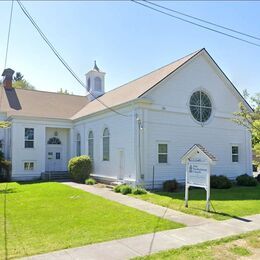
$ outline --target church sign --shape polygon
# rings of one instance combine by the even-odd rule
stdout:
[[[210,169],[209,164],[204,162],[194,162],[190,161],[187,165],[187,172],[188,170],[187,177],[187,184],[191,186],[206,188],[208,185]]]
[[[186,166],[185,191],[185,206],[188,207],[189,187],[198,187],[203,188],[207,191],[206,200],[206,210],[209,211],[210,209],[210,186],[211,164],[215,164],[216,158],[206,150],[202,145],[196,144],[187,152],[185,154],[182,158],[182,163],[187,165]]]

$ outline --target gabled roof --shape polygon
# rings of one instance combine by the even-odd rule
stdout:
[[[209,152],[206,148],[199,144],[194,144],[182,157],[181,159],[182,163],[186,163],[191,157],[199,151],[200,152],[207,158],[210,163],[214,164],[217,160],[215,156]]]
[[[12,116],[24,116],[45,118],[66,119],[70,119],[74,114],[85,106],[89,102],[85,96],[78,96],[58,93],[41,91],[32,90],[16,89],[6,89],[0,86],[0,112],[7,112],[7,117]]]
[[[107,109],[107,107],[114,107],[137,99],[144,96],[146,92],[157,86],[162,81],[198,55],[203,52],[207,54],[210,59],[217,67],[234,91],[235,95],[242,100],[248,109],[252,109],[246,101],[205,49],[201,49],[169,64],[132,81],[108,92],[91,102],[84,96],[69,95],[51,92],[24,90],[20,89],[6,90],[1,87],[0,90],[0,112],[6,112],[8,117],[17,115],[22,116],[36,117],[53,118],[68,119],[75,120]]]
[[[156,85],[161,81],[179,68],[196,55],[204,49],[202,49],[186,56],[167,65],[145,75],[141,77],[119,87],[110,91],[105,93],[105,94],[98,98],[101,102],[94,100],[86,105],[86,106],[73,116],[72,119],[77,119],[97,112],[107,109],[100,103],[102,102],[106,104],[107,106],[111,107],[126,103],[140,97]]]

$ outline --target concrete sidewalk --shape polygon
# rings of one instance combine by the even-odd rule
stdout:
[[[118,260],[129,259],[134,257],[147,255],[164,250],[175,249],[187,245],[191,245],[199,243],[222,238],[255,230],[260,230],[260,214],[255,215],[238,219],[231,219],[224,221],[218,221],[206,219],[199,217],[186,214],[159,206],[131,197],[118,194],[106,188],[100,188],[69,182],[64,184],[104,197],[104,198],[115,201],[125,205],[139,209],[148,213],[187,225],[187,227],[178,229],[164,231],[126,238],[94,244],[76,248],[67,249],[40,255],[24,258],[28,260],[85,260],[89,259],[96,260]]]
[[[23,259],[32,260],[86,260],[90,259],[95,260],[118,260],[129,259],[138,256],[143,256],[164,250],[175,249],[185,245],[191,245],[207,241],[223,238],[228,236],[235,235],[254,230],[260,230],[260,214],[244,218],[248,221],[244,221],[233,219],[211,223],[207,223],[196,226],[182,228],[154,233],[116,240],[69,249],[53,252],[46,254],[29,257]]]
[[[62,183],[68,185],[71,187],[77,188],[113,201],[120,203],[127,206],[135,208],[153,215],[167,219],[176,222],[181,223],[187,226],[195,226],[203,224],[217,222],[216,220],[210,219],[205,218],[187,214],[181,212],[157,205],[132,197],[120,194],[115,192],[108,188],[101,188],[89,185],[75,183],[73,182],[64,182]]]

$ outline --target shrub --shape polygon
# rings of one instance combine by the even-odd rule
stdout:
[[[222,175],[212,175],[210,178],[210,184],[211,188],[220,189],[227,189],[232,187],[232,183],[226,176]]]
[[[125,186],[125,184],[122,184],[118,185],[114,187],[114,191],[117,193],[120,193],[121,191],[122,186]]]
[[[167,192],[172,192],[177,191],[179,186],[178,182],[174,179],[175,180],[168,180],[163,183],[163,190]]]
[[[132,187],[128,185],[122,185],[121,189],[120,187],[120,192],[124,195],[132,193]]]
[[[82,155],[84,156],[75,157],[71,159],[70,160],[68,164],[68,170],[74,180],[81,183],[84,183],[85,180],[88,179],[92,170],[92,165],[90,157],[88,156]]]
[[[246,174],[245,174],[238,176],[236,179],[238,185],[243,186],[256,186],[257,184],[257,180],[253,177]]]
[[[96,180],[93,179],[93,178],[89,178],[85,180],[85,184],[89,185],[93,185],[96,184]]]
[[[2,154],[0,156],[1,157],[0,160],[0,181],[7,182],[5,181],[10,181],[11,179],[11,161],[10,161],[3,159]]]
[[[138,195],[147,194],[147,191],[145,189],[138,187],[137,187],[133,189],[132,192],[134,195]]]
[[[260,174],[258,174],[257,177],[254,178],[260,183]]]

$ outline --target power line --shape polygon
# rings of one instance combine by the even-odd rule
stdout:
[[[40,28],[29,13],[24,6],[19,0],[17,0],[17,2],[19,5],[21,9],[26,16],[35,28],[42,38],[47,44],[55,55],[60,61],[64,66],[70,73],[78,82],[81,86],[83,86],[86,91],[86,89],[85,84],[84,84],[72,69],[68,64],[61,56],[59,53],[48,39],[47,37]],[[129,115],[126,115],[119,112],[115,110],[107,105],[102,101],[90,92],[88,92],[91,96],[105,107],[111,111],[117,114],[125,117],[129,117]]]
[[[6,68],[7,60],[8,56],[9,44],[10,37],[11,27],[12,22],[13,10],[13,6],[14,0],[12,0],[11,7],[9,22],[8,33],[7,39],[6,50],[5,58],[4,69]]]
[[[214,23],[200,18],[190,15],[187,14],[170,8],[154,3],[146,0],[142,0],[145,2],[150,3],[148,4],[153,5],[166,10],[182,15],[186,17],[191,18],[198,21],[203,22],[207,24],[212,25],[219,28],[223,29],[239,34],[253,39],[260,40],[260,38],[243,32],[239,31],[236,30],[225,26]]]
[[[199,27],[216,33],[232,38],[255,46],[260,47],[260,44],[255,43],[238,37],[221,31],[205,26],[191,21],[177,16],[173,15],[169,13],[155,8],[151,6],[140,2],[135,0],[129,0],[136,4],[142,5],[143,6],[152,10],[163,14],[168,16],[182,21]]]

